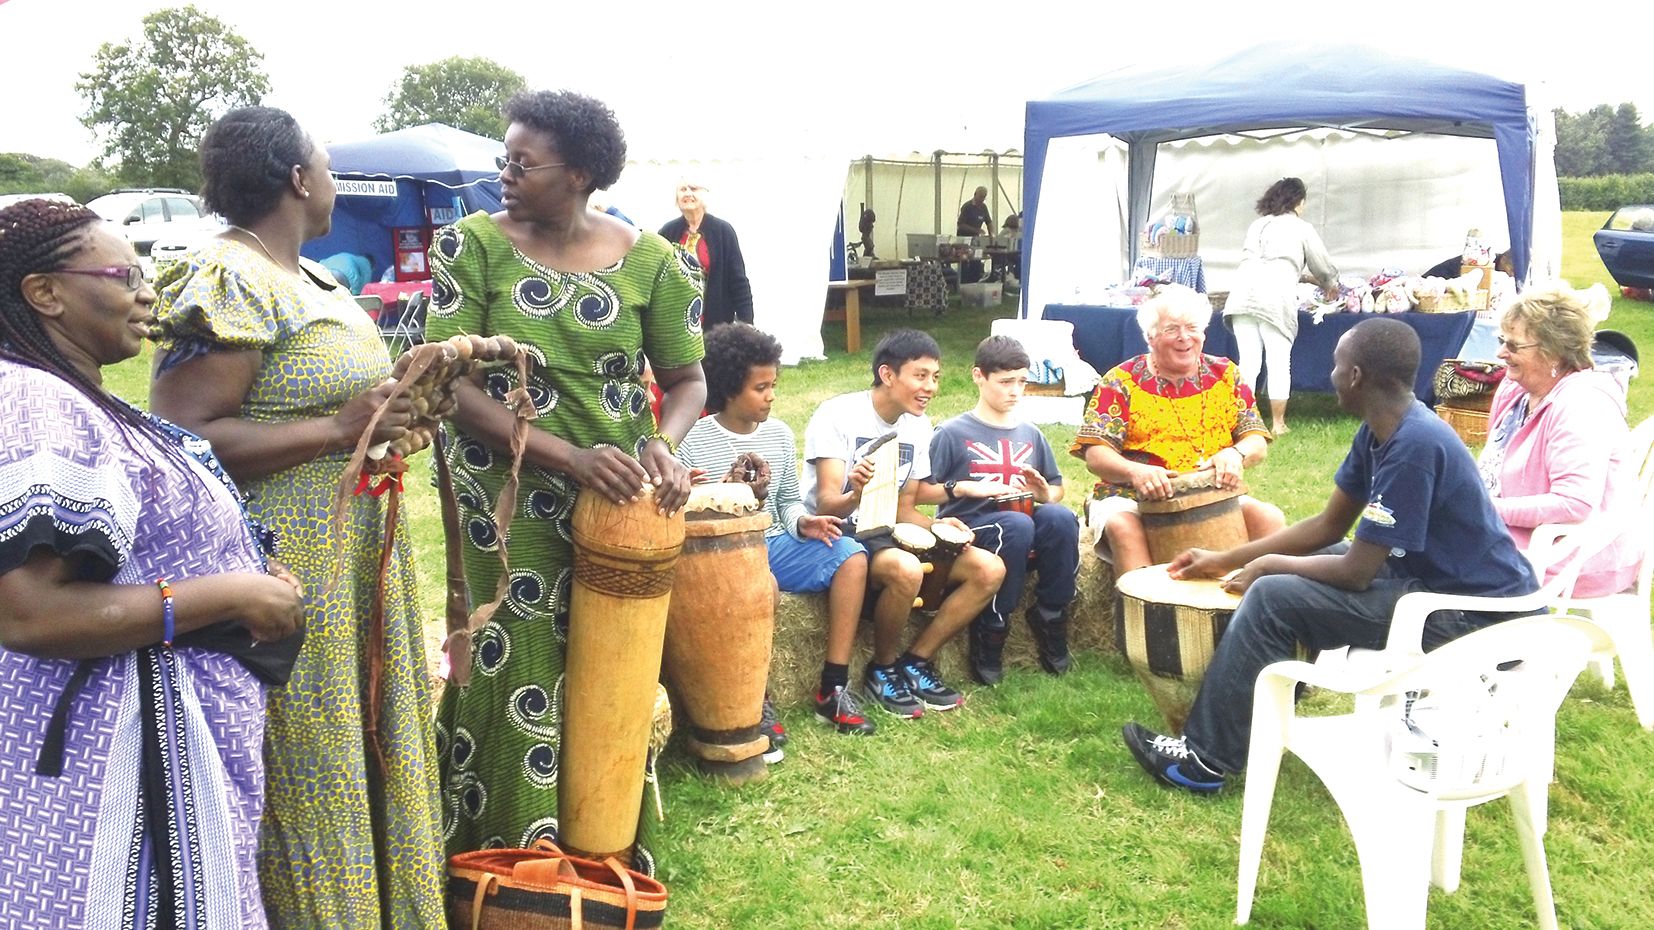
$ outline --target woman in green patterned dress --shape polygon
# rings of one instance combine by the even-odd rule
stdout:
[[[261,833],[260,878],[272,928],[434,930],[443,927],[443,869],[430,689],[414,592],[413,566],[401,532],[384,584],[385,641],[377,729],[381,765],[368,739],[368,632],[385,528],[381,497],[354,497],[341,537],[333,528],[332,505],[347,459],[386,393],[390,359],[373,323],[319,265],[299,259],[300,245],[328,231],[335,192],[326,153],[282,110],[251,107],[231,111],[210,128],[201,145],[206,204],[235,225],[161,273],[157,313],[162,342],[150,399],[155,411],[204,436],[249,497],[249,510],[278,535],[278,553],[312,593],[307,608],[307,637],[287,688],[271,690],[266,744],[267,802]],[[385,441],[405,432],[412,405],[399,400],[381,421],[372,438]],[[349,561],[335,583],[334,565],[342,546]]]
[[[494,846],[525,846],[556,835],[561,686],[572,571],[571,515],[577,490],[622,502],[636,496],[648,477],[664,510],[677,510],[687,499],[690,479],[671,451],[699,415],[704,399],[699,271],[663,239],[587,208],[589,196],[617,181],[625,158],[625,141],[611,111],[597,100],[566,92],[521,93],[507,104],[506,155],[500,159],[503,212],[472,215],[438,232],[432,244],[433,304],[427,326],[431,340],[462,333],[512,336],[532,357],[528,393],[536,407],[509,541],[508,594],[498,614],[474,637],[471,683],[446,689],[438,715],[438,741],[443,770],[443,827],[450,853]],[[493,506],[509,466],[509,438],[513,415],[500,403],[516,386],[514,373],[496,369],[476,384],[462,385],[449,456],[462,525],[467,583],[475,599],[491,596],[500,577]],[[647,358],[664,393],[658,431],[640,377]],[[639,868],[653,865],[640,845]]]

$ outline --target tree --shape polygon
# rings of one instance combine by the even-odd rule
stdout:
[[[1654,128],[1644,127],[1635,104],[1623,103],[1616,108],[1603,103],[1583,113],[1571,114],[1563,110],[1555,110],[1556,140],[1555,160],[1558,175],[1565,177],[1593,177],[1611,174],[1629,174],[1654,171]]]
[[[376,130],[383,132],[434,122],[443,123],[494,139],[503,139],[506,123],[501,111],[506,101],[527,85],[524,78],[514,71],[486,58],[455,56],[432,64],[407,66],[398,86],[385,97],[386,111],[375,123]]]
[[[2,153],[0,157],[0,194],[27,193],[66,193],[78,202],[84,203],[110,190],[114,185],[108,176],[95,167],[78,168],[66,162],[23,153]]]
[[[263,55],[221,21],[190,6],[161,10],[145,17],[142,38],[121,44],[104,43],[96,53],[92,71],[82,74],[75,88],[89,104],[81,122],[104,137],[104,159],[116,161],[115,177],[127,184],[174,186],[195,190],[200,182],[198,152],[200,140],[213,121],[228,109],[258,103],[271,87],[262,67]]]
[[[1650,170],[1651,141],[1651,131],[1644,128],[1636,106],[1628,102],[1620,104],[1609,121],[1605,133],[1606,148],[1615,173],[1632,174]]]

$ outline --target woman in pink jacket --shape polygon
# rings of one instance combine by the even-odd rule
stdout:
[[[1548,288],[1531,288],[1504,312],[1497,354],[1508,370],[1492,401],[1487,442],[1480,457],[1479,467],[1496,509],[1520,548],[1526,549],[1537,526],[1546,523],[1578,524],[1597,513],[1636,514],[1637,506],[1634,466],[1629,463],[1629,437],[1623,388],[1610,375],[1592,370],[1593,324],[1607,314],[1607,295],[1576,291],[1562,283]],[[1579,596],[1598,596],[1623,590],[1634,582],[1641,551],[1628,525],[1626,533],[1584,565],[1574,592]]]

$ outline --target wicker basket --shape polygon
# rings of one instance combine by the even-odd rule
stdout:
[[[1180,234],[1173,232],[1163,232],[1157,242],[1151,242],[1148,232],[1142,232],[1140,236],[1140,250],[1141,254],[1172,258],[1190,257],[1198,255],[1199,233],[1187,234]]]
[[[1456,296],[1450,299],[1433,293],[1417,294],[1418,311],[1427,313],[1442,312],[1462,312],[1468,310],[1480,311],[1488,309],[1489,299],[1489,291],[1477,289],[1468,293],[1465,300],[1461,302]]]
[[[1484,444],[1487,436],[1488,411],[1442,404],[1435,408],[1439,417],[1452,427],[1461,440],[1468,446]]]
[[[1065,380],[1052,383],[1044,383],[1028,382],[1024,389],[1025,395],[1038,396],[1065,396]]]

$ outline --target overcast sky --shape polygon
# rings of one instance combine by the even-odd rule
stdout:
[[[361,3],[354,0],[196,0],[196,6],[224,20],[261,52],[274,89],[266,103],[288,109],[323,142],[365,137],[403,67],[457,55],[485,55],[520,72],[533,88],[573,88],[599,97],[615,108],[637,159],[710,157],[771,148],[836,156],[941,149],[1021,148],[1024,102],[1130,62],[1198,63],[1258,41],[1295,37],[1327,44],[1363,40],[1405,54],[1499,73],[1544,89],[1554,103],[1571,110],[1629,100],[1654,119],[1654,77],[1646,38],[1615,39],[1645,32],[1646,4],[1574,2],[1516,19],[1516,3],[1502,21],[1476,21],[1464,10],[1501,8],[1487,3],[1205,2],[1082,3],[1077,0],[889,0],[825,3],[627,0]],[[97,153],[96,143],[77,119],[84,107],[73,86],[101,43],[138,37],[143,15],[171,4],[148,0],[0,0],[0,152],[22,151],[83,164]]]

